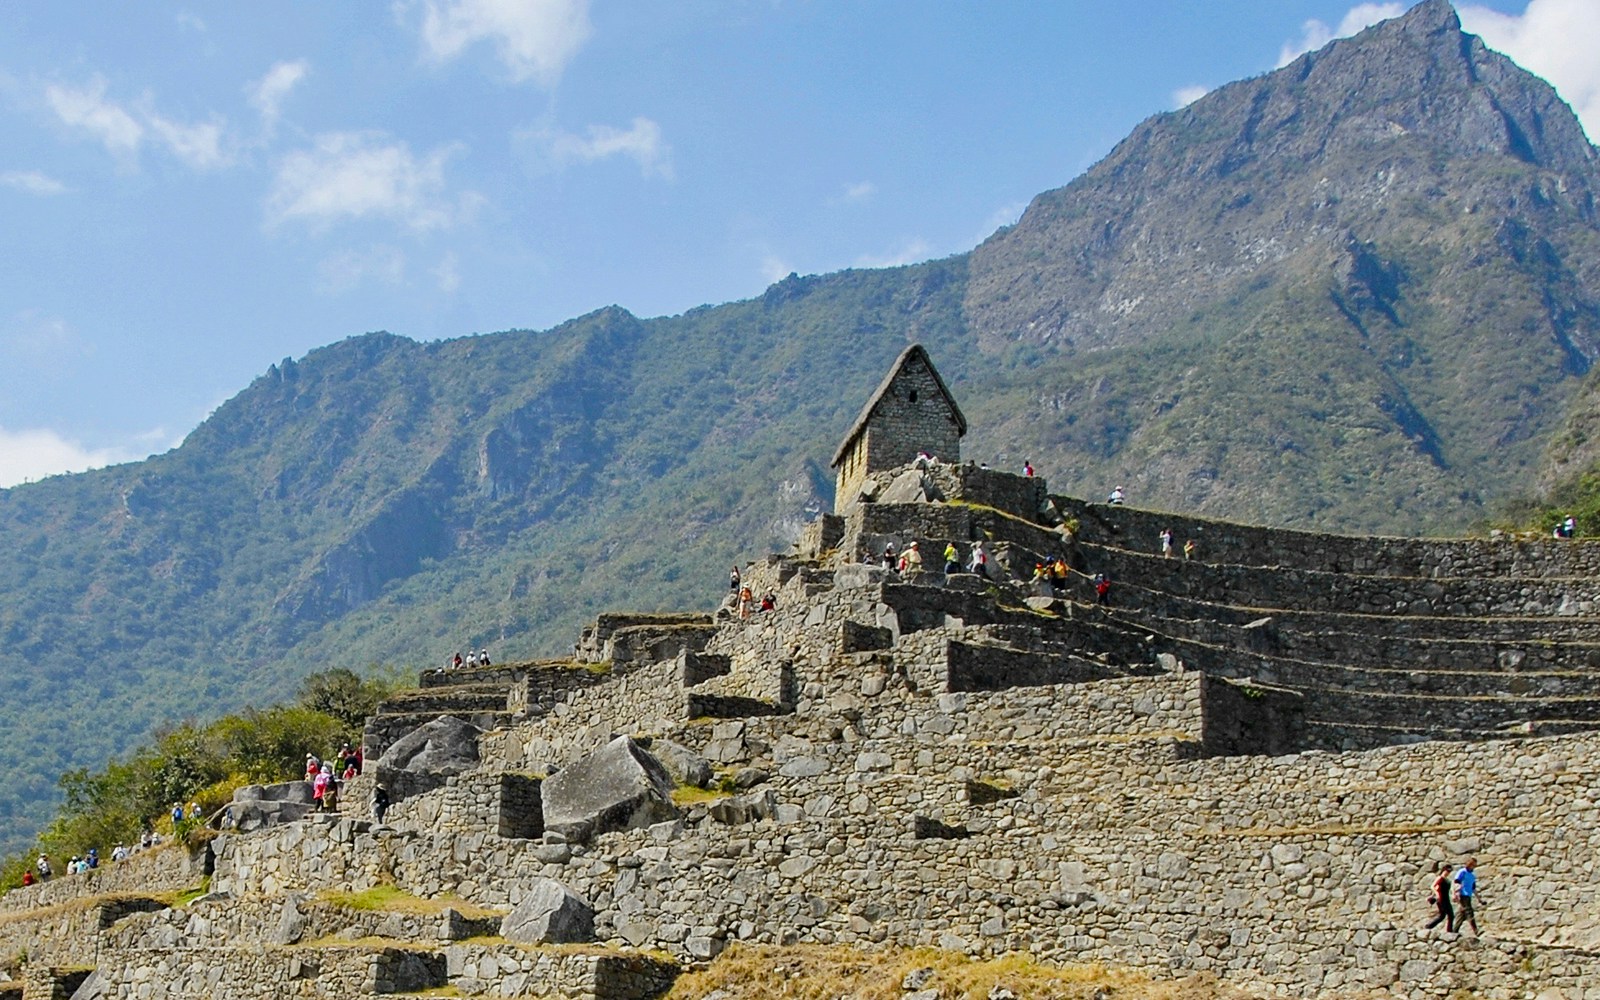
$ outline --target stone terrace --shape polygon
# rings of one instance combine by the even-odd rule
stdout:
[[[639,997],[661,991],[679,962],[707,961],[735,941],[920,945],[1167,970],[1206,970],[1262,995],[1600,998],[1600,906],[1592,893],[1600,851],[1600,802],[1590,779],[1600,761],[1600,618],[1593,615],[1600,547],[1588,543],[1355,539],[1252,528],[1048,496],[1043,482],[959,465],[885,472],[847,516],[820,518],[794,552],[745,567],[752,589],[777,595],[772,613],[602,616],[576,641],[571,659],[423,676],[421,689],[388,702],[366,730],[370,758],[419,725],[453,717],[479,726],[476,767],[406,784],[382,826],[371,822],[368,774],[345,797],[345,813],[217,837],[193,864],[211,874],[210,895],[188,905],[107,907],[111,886],[61,880],[0,904],[0,963],[31,939],[54,935],[54,950],[23,969],[28,1000],[95,969],[107,996],[365,996],[449,989],[471,996]],[[569,839],[543,823],[555,777],[607,744],[657,758],[679,784],[673,803],[659,802]],[[584,946],[513,945],[491,935],[500,915],[529,901],[544,880],[555,880],[593,907],[593,939]],[[1424,933],[1426,873],[1473,853],[1480,859],[1482,940]],[[1037,592],[1024,581],[1035,560],[1060,552],[1077,573],[1064,594]],[[980,540],[996,557],[993,577],[937,573],[947,542],[965,558]],[[861,557],[917,541],[930,570],[906,579]],[[1163,526],[1200,544],[1196,561],[1161,558],[1156,537]],[[1086,574],[1112,574],[1112,607],[1095,607]],[[364,910],[329,891],[411,901]]]

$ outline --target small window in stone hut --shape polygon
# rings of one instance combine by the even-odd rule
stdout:
[[[913,389],[909,393],[909,401],[914,404],[918,401],[918,395],[917,391]]]

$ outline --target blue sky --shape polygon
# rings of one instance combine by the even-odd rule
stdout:
[[[424,340],[551,325],[612,303],[647,317],[755,295],[783,275],[898,264],[963,252],[1018,215],[1033,195],[1071,181],[1142,119],[1402,10],[1402,4],[1315,0],[940,2],[933,0],[592,0],[405,0],[392,4],[76,4],[5,2],[0,44],[0,424],[0,486],[164,451],[276,360],[377,328]],[[1460,7],[1466,27],[1546,77],[1600,135],[1600,0],[1490,0]]]

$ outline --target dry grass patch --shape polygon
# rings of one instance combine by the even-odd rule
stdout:
[[[907,976],[919,970],[931,970],[922,989],[937,989],[942,1000],[985,1000],[999,986],[1026,1000],[1090,1000],[1100,993],[1122,1000],[1239,1000],[1249,995],[1222,985],[1208,975],[1161,981],[1142,974],[1095,965],[1054,966],[1018,954],[983,961],[932,949],[889,949],[866,951],[846,946],[749,946],[735,945],[704,970],[681,976],[666,1000],[695,1000],[719,989],[732,1000],[834,1000],[844,996],[857,1000],[901,1000]]]

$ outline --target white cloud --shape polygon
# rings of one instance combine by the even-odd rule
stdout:
[[[176,158],[194,168],[204,170],[227,165],[229,158],[222,149],[224,125],[219,119],[197,124],[181,124],[154,111],[148,98],[131,108],[106,97],[107,83],[98,75],[81,89],[52,84],[45,89],[45,99],[51,109],[64,124],[84,130],[101,142],[111,154],[130,163],[134,161],[142,145],[151,136],[166,147]]]
[[[4,359],[6,368],[35,367],[43,371],[57,372],[70,362],[89,354],[90,350],[74,328],[64,319],[36,309],[26,309],[17,313],[0,328],[0,358]]]
[[[250,103],[258,110],[264,123],[269,130],[275,125],[280,115],[282,102],[288,95],[309,72],[309,65],[304,59],[293,62],[281,62],[274,65],[261,80],[257,81],[248,91]]]
[[[13,188],[22,192],[43,197],[64,193],[67,189],[64,184],[38,171],[8,171],[0,173],[0,185]]]
[[[875,184],[866,181],[846,185],[843,195],[843,200],[849,202],[860,202],[870,199],[876,192]]]
[[[395,246],[379,244],[360,251],[346,251],[326,258],[319,265],[322,291],[332,294],[343,293],[370,282],[397,287],[405,278],[406,259],[404,253]]]
[[[107,85],[103,78],[95,77],[82,89],[53,85],[46,88],[45,97],[51,108],[62,122],[89,132],[114,155],[130,158],[135,155],[144,136],[144,128],[129,112],[116,102],[107,100],[105,96]]]
[[[766,254],[759,263],[759,270],[764,280],[769,284],[775,283],[782,280],[796,270],[786,261],[773,254]]]
[[[458,259],[456,253],[452,251],[446,253],[439,263],[432,272],[440,291],[450,295],[459,289],[461,282]]]
[[[1282,67],[1306,52],[1319,49],[1334,39],[1353,35],[1380,21],[1399,16],[1405,12],[1405,5],[1397,2],[1363,2],[1353,7],[1342,19],[1336,28],[1331,27],[1321,20],[1314,19],[1304,22],[1302,36],[1299,40],[1285,43],[1280,50],[1277,66]]]
[[[498,57],[515,81],[534,80],[551,88],[593,32],[588,15],[588,0],[424,0],[421,36],[427,55],[439,62],[449,61],[480,40],[493,43]]]
[[[8,487],[54,475],[91,469],[133,460],[142,456],[135,451],[124,448],[88,448],[50,429],[27,429],[14,431],[0,426],[0,488]]]
[[[1018,221],[1029,203],[1025,201],[1017,201],[1003,205],[990,214],[983,224],[982,230],[972,242],[980,243],[992,236],[1001,227],[1013,225]]]
[[[636,117],[627,131],[604,125],[591,125],[583,136],[549,130],[526,131],[517,137],[531,144],[537,158],[547,161],[554,169],[561,169],[573,164],[584,164],[619,156],[635,160],[644,176],[654,175],[669,179],[673,176],[669,148],[663,141],[660,126],[649,118]]]
[[[1181,109],[1203,97],[1210,92],[1210,88],[1203,85],[1189,85],[1174,90],[1172,94],[1173,110]]]
[[[452,201],[446,190],[445,165],[460,147],[441,147],[420,158],[414,155],[407,144],[376,132],[327,133],[318,137],[313,148],[290,153],[281,160],[265,206],[269,227],[297,219],[319,227],[341,219],[388,218],[420,230],[446,227],[471,214],[483,199],[469,192]]]
[[[1577,114],[1591,138],[1600,134],[1600,58],[1600,20],[1593,0],[1530,0],[1522,15],[1507,15],[1479,6],[1462,6],[1459,11],[1465,29],[1483,37],[1486,44],[1552,84]]]
[[[230,157],[222,150],[223,125],[217,121],[188,125],[173,122],[151,112],[148,116],[148,123],[153,134],[158,137],[179,160],[198,170],[214,169],[228,164]]]
[[[932,251],[928,243],[920,238],[909,241],[898,250],[885,255],[866,255],[858,258],[853,266],[868,268],[896,267],[928,259]]]

